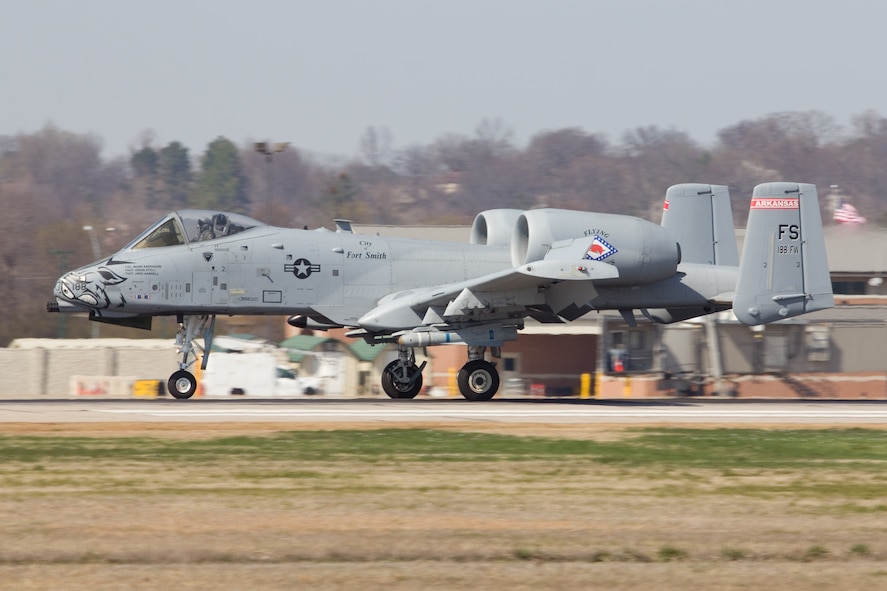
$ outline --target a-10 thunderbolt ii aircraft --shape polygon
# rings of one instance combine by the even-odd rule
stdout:
[[[593,310],[619,310],[631,325],[636,310],[651,321],[670,323],[732,308],[738,319],[748,325],[766,323],[834,306],[816,189],[812,184],[777,182],[758,185],[753,191],[741,263],[738,255],[727,186],[682,183],[667,190],[661,225],[631,216],[551,209],[484,211],[474,219],[469,245],[354,234],[347,222],[337,222],[338,231],[277,228],[237,214],[191,210],[170,213],[110,257],[67,273],[58,280],[50,312],[88,312],[90,320],[148,329],[154,316],[175,315],[179,321],[180,369],[169,378],[169,391],[177,398],[190,398],[198,387],[190,368],[202,350],[204,368],[210,351],[216,315],[289,315],[289,324],[312,329],[352,328],[348,335],[375,344],[395,343],[400,355],[383,370],[382,387],[391,398],[412,398],[421,391],[423,366],[415,362],[415,348],[450,343],[466,344],[468,360],[458,374],[458,385],[465,399],[488,400],[496,393],[500,380],[494,363],[484,358],[488,349],[497,358],[504,342],[516,339],[527,317],[546,323],[570,322]]]

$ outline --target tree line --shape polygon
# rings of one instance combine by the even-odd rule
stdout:
[[[887,222],[887,120],[874,111],[858,114],[846,128],[821,111],[775,113],[720,129],[713,144],[704,146],[682,131],[651,126],[626,131],[617,142],[578,127],[541,131],[520,146],[507,124],[498,120],[482,120],[472,134],[447,134],[427,144],[398,147],[385,127],[368,127],[358,140],[358,156],[348,159],[319,158],[305,148],[293,146],[272,154],[258,153],[251,141],[238,145],[223,136],[211,141],[201,155],[192,154],[179,141],[157,146],[148,138],[128,155],[107,160],[101,157],[101,138],[90,134],[77,134],[49,125],[34,133],[0,136],[0,202],[6,223],[0,238],[0,283],[6,296],[5,320],[0,327],[0,346],[17,337],[60,335],[59,315],[47,315],[43,307],[61,270],[92,261],[96,252],[107,256],[168,211],[188,207],[240,212],[276,225],[295,227],[331,227],[334,217],[375,224],[467,224],[483,209],[553,207],[638,215],[658,222],[665,188],[680,182],[707,182],[730,185],[737,223],[744,223],[749,196],[754,185],[769,180],[793,180],[815,183],[823,196],[835,184],[872,223]],[[65,336],[86,336],[90,328],[82,323],[64,328]]]

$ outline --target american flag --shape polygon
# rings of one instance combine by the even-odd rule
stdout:
[[[855,207],[849,203],[842,201],[840,205],[835,209],[833,218],[836,222],[853,224],[858,223],[864,223],[867,219],[860,215]]]

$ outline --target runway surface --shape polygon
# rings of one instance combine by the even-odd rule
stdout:
[[[269,422],[329,426],[338,423],[380,424],[385,426],[459,424],[491,425],[511,423],[557,425],[633,424],[680,425],[711,424],[729,426],[757,425],[862,426],[887,428],[887,401],[761,401],[702,399],[680,400],[648,400],[504,399],[479,403],[460,400],[300,399],[296,400],[198,399],[183,401],[168,399],[146,400],[60,400],[0,400],[0,425],[12,423],[208,423]]]

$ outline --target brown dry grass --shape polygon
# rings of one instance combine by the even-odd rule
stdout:
[[[709,470],[655,471],[589,464],[577,460],[502,462],[391,462],[368,464],[349,459],[326,463],[250,462],[247,457],[218,464],[152,470],[121,464],[74,467],[53,464],[4,466],[0,497],[0,589],[379,589],[410,590],[494,587],[512,589],[763,589],[870,589],[887,587],[887,519],[857,503],[851,511],[833,499],[721,493],[718,488],[730,484],[748,486],[810,478],[808,469],[723,474]],[[295,426],[261,423],[198,425],[3,425],[0,432],[21,434],[121,436],[146,435],[188,440],[226,435],[271,433]],[[543,427],[503,425],[508,433],[617,439],[628,435],[622,427],[547,430]],[[819,482],[840,481],[844,472],[819,469],[814,474]],[[188,493],[175,494],[184,484]]]

